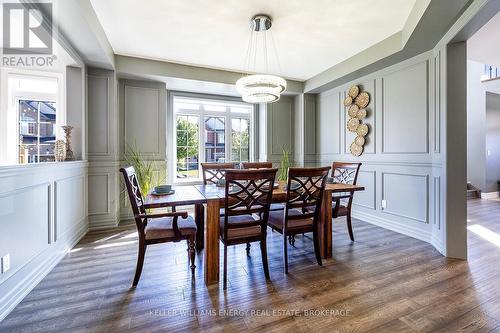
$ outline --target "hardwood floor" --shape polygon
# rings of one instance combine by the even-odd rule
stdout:
[[[0,325],[0,332],[150,332],[202,331],[307,332],[500,332],[500,247],[469,231],[469,262],[444,258],[431,245],[354,219],[355,243],[350,242],[344,219],[339,219],[333,223],[333,259],[323,260],[323,268],[316,264],[310,235],[296,237],[295,248],[289,248],[289,275],[284,277],[280,234],[269,231],[268,248],[271,281],[265,282],[258,243],[253,243],[250,257],[246,256],[245,245],[230,247],[228,257],[228,288],[226,292],[216,285],[206,289],[203,282],[202,255],[197,256],[196,278],[192,280],[189,268],[186,242],[148,247],[142,276],[137,289],[130,289],[135,267],[137,247],[136,234],[131,226],[103,232],[90,232],[16,308]],[[500,235],[500,201],[469,200],[469,226],[478,225]],[[476,232],[485,230],[474,226]]]

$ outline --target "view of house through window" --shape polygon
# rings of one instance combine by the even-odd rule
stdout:
[[[174,97],[174,108],[176,132],[176,145],[175,149],[176,153],[175,176],[178,180],[192,180],[201,178],[200,169],[200,162],[206,162],[216,163],[233,162],[238,163],[250,160],[252,115],[253,106],[245,103],[219,100],[209,100],[196,98]]]
[[[54,149],[56,137],[56,103],[54,102],[19,99],[18,103],[19,113],[19,163],[22,164],[54,161]]]

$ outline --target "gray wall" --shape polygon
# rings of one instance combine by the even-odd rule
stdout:
[[[418,56],[324,92],[317,95],[315,117],[316,123],[316,153],[318,165],[330,165],[334,161],[358,161],[363,163],[358,182],[365,186],[366,190],[355,195],[353,212],[355,217],[432,243],[439,251],[444,251],[444,237],[442,225],[443,171],[441,148],[441,100],[437,97],[442,84],[442,53],[427,52]],[[371,127],[363,155],[359,157],[351,156],[349,149],[354,136],[346,130],[346,109],[342,103],[349,87],[355,83],[370,94],[371,100],[367,108],[368,116],[364,121]],[[386,200],[388,206],[382,209],[382,200]]]
[[[499,191],[498,184],[500,180],[500,94],[498,94],[487,92],[486,95],[486,152],[487,150],[486,159],[486,175],[485,192],[495,192]]]
[[[115,71],[89,68],[87,75],[88,121],[88,148],[89,172],[88,176],[89,196],[89,225],[91,229],[96,229],[116,226],[119,222],[119,182],[118,175],[119,163],[118,128],[117,96],[116,94],[117,86]]]
[[[484,65],[474,61],[467,61],[467,179],[474,185],[485,193],[498,191],[495,180],[493,186],[491,181],[487,182],[486,178],[487,170],[487,157],[486,128],[489,121],[486,118],[487,91],[500,91],[500,80],[481,82],[481,76],[484,71]],[[490,150],[494,150],[493,146]]]

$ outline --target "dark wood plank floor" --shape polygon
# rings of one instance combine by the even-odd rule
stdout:
[[[216,286],[207,288],[203,284],[202,256],[198,256],[196,277],[191,279],[185,243],[156,245],[148,249],[141,281],[135,290],[130,288],[135,266],[137,246],[135,230],[127,226],[110,231],[89,233],[17,307],[0,325],[0,332],[186,332],[190,331],[227,332],[253,331],[258,332],[479,332],[500,332],[500,247],[469,231],[469,262],[446,259],[426,243],[359,221],[354,222],[356,242],[350,243],[344,220],[340,219],[334,222],[334,258],[324,261],[323,268],[316,265],[310,237],[298,236],[294,249],[289,250],[290,274],[283,276],[281,240],[278,234],[269,232],[268,249],[272,281],[268,282],[264,279],[258,243],[253,244],[250,257],[246,256],[244,246],[229,247],[229,284],[226,292]],[[500,235],[500,202],[475,200],[469,202],[469,225],[478,225]]]

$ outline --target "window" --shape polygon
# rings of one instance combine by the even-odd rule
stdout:
[[[61,128],[65,123],[65,107],[63,76],[59,74],[3,68],[1,72],[1,95],[5,97],[0,100],[0,165],[31,164],[55,161],[54,152],[55,142],[64,135]]]
[[[178,181],[198,180],[201,178],[200,167],[200,162],[210,162],[214,163],[250,161],[252,148],[251,143],[251,134],[253,110],[253,105],[240,102],[194,98],[175,96],[173,100],[175,127],[175,144],[174,151],[176,152],[174,178]]]
[[[250,127],[249,120],[244,118],[232,118],[231,133],[231,159],[237,161],[246,162],[250,160],[250,150],[249,141],[250,133],[249,129]]]
[[[19,126],[19,164],[46,162],[55,161],[54,154],[54,149],[56,137],[56,103],[54,102],[19,99],[18,102]]]
[[[176,122],[176,136],[177,176],[180,178],[198,178],[199,170],[199,133],[199,117],[190,115],[178,115]]]

